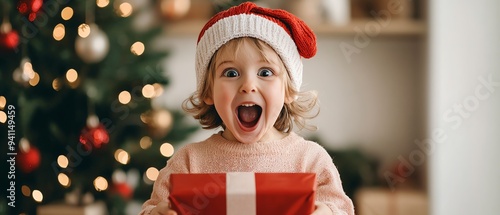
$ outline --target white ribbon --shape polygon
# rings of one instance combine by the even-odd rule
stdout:
[[[256,195],[255,174],[252,172],[233,172],[229,173],[226,173],[226,207],[227,215],[256,215]]]

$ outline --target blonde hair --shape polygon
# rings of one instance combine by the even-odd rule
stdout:
[[[201,92],[195,92],[183,102],[182,106],[183,110],[190,114],[199,121],[204,129],[211,129],[221,126],[225,128],[224,124],[217,112],[214,105],[208,105],[203,101],[207,98],[212,98],[212,92],[214,80],[215,67],[215,63],[222,53],[220,50],[230,47],[237,51],[245,39],[247,40],[259,50],[261,55],[265,60],[269,60],[264,51],[264,46],[270,47],[264,42],[258,39],[249,37],[243,37],[231,40],[222,46],[212,57],[209,63],[208,70],[205,74],[205,81],[201,88]],[[296,98],[289,104],[285,103],[274,125],[277,130],[288,133],[293,130],[294,122],[300,130],[304,128],[315,131],[316,127],[307,124],[306,120],[316,117],[319,113],[318,97],[316,91],[310,91],[300,92],[292,88],[292,83],[290,77],[286,71],[285,76],[285,97]],[[282,63],[283,69],[285,69]]]

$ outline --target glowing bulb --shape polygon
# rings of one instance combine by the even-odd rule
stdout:
[[[6,98],[4,96],[0,96],[0,109],[4,109],[6,105]]]
[[[94,180],[94,186],[97,191],[103,191],[107,189],[108,187],[108,183],[106,179],[100,176],[98,177]]]
[[[67,20],[71,19],[74,13],[72,8],[70,7],[65,7],[61,12],[61,16],[63,20]]]
[[[122,17],[127,17],[131,15],[133,11],[133,8],[131,4],[127,2],[125,2],[119,5],[117,13]]]
[[[78,76],[78,74],[76,70],[74,69],[69,69],[66,74],[66,79],[71,83],[75,82],[77,80]]]
[[[158,169],[154,168],[155,167],[151,167],[147,169],[146,174],[147,178],[152,181],[156,181],[157,177],[158,177],[159,173]]]
[[[127,91],[123,91],[118,95],[118,99],[120,103],[124,104],[128,104],[131,100],[131,94]]]
[[[91,30],[89,25],[88,24],[82,23],[78,28],[78,35],[83,38],[85,38],[89,36]]]
[[[0,111],[0,123],[5,123],[7,120],[7,116],[5,112],[4,111]]]
[[[149,84],[145,85],[142,89],[142,93],[145,98],[152,98],[155,94],[155,90],[153,85]]]
[[[116,150],[114,155],[116,160],[120,163],[125,165],[126,164],[129,162],[130,158],[129,153],[122,149],[117,149],[119,150]]]
[[[165,143],[161,145],[160,150],[161,154],[165,157],[169,157],[173,155],[174,153],[174,147],[169,143]]]
[[[96,0],[96,3],[98,7],[102,8],[106,7],[109,3],[109,0]]]
[[[140,146],[142,149],[146,149],[150,147],[152,144],[152,140],[149,136],[145,136],[141,138],[140,141]]]
[[[143,54],[145,50],[145,45],[141,42],[137,41],[139,42],[136,42],[132,45],[130,51],[131,49],[131,51],[134,55],[139,56]]]
[[[62,87],[62,86],[61,82],[59,78],[57,78],[53,80],[52,85],[52,86],[55,91],[59,91]]]
[[[61,23],[57,24],[54,28],[53,33],[53,38],[57,41],[58,41],[62,40],[65,36],[65,26],[62,24]]]
[[[29,80],[29,84],[34,87],[35,86],[39,83],[40,79],[40,77],[38,73],[34,72],[34,76],[33,78]]]
[[[33,73],[35,73],[32,66],[31,62],[28,61],[24,63],[23,68],[23,76],[28,80],[34,78],[35,74]]]
[[[70,179],[69,178],[66,174],[62,173],[59,173],[58,176],[58,180],[61,185],[65,187],[69,187],[71,183]]]
[[[20,139],[19,144],[19,148],[22,152],[26,153],[26,152],[30,151],[30,145],[29,140],[23,137],[23,138]]]
[[[66,156],[62,155],[61,155],[59,156],[58,157],[57,162],[60,167],[62,168],[66,168],[68,166],[69,162],[68,158]]]
[[[42,202],[43,198],[43,193],[42,195],[41,191],[37,190],[33,190],[32,194],[33,198],[36,202]]]
[[[22,194],[25,196],[28,197],[31,195],[31,190],[28,186],[24,185],[21,187]]]

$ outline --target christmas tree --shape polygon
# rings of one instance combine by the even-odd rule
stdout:
[[[152,9],[137,7],[125,1],[13,0],[0,0],[0,18],[2,22],[0,32],[0,134],[3,143],[1,156],[6,156],[7,165],[2,165],[2,173],[7,173],[8,183],[2,183],[2,189],[8,193],[1,198],[0,214],[36,214],[36,207],[61,201],[67,204],[82,205],[98,201],[105,201],[110,214],[123,214],[124,204],[131,200],[143,201],[149,197],[157,172],[174,152],[174,147],[199,127],[185,122],[183,113],[179,110],[171,110],[153,105],[152,101],[162,93],[169,81],[159,63],[168,56],[166,51],[154,50],[152,42],[161,34],[161,26],[152,22],[148,25],[134,23],[141,11]]]

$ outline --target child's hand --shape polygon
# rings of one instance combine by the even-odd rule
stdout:
[[[151,211],[150,215],[177,215],[177,213],[175,211],[171,210],[168,203],[166,202],[161,202]]]
[[[325,204],[317,201],[315,204],[315,211],[310,215],[332,215],[332,212],[329,207]]]

